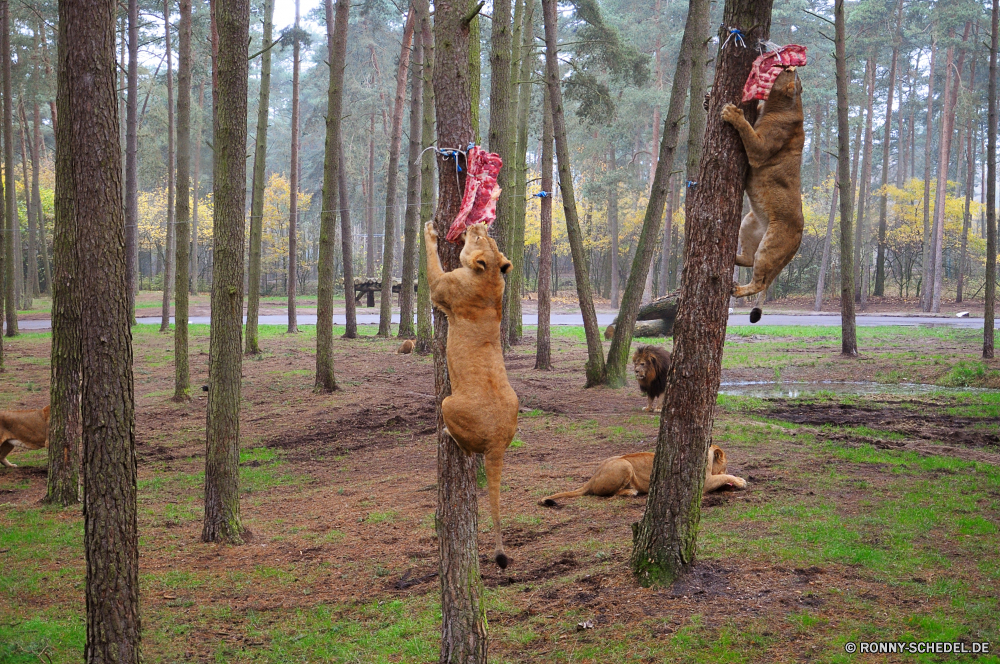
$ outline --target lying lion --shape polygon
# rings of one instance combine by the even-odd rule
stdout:
[[[660,408],[655,408],[656,400],[665,394],[667,378],[667,369],[671,356],[670,352],[660,346],[639,346],[632,357],[633,367],[640,390],[648,399],[648,405],[642,410],[650,412],[659,412]]]
[[[729,103],[722,109],[722,119],[732,125],[740,134],[750,165],[745,188],[752,210],[742,219],[739,235],[740,251],[735,260],[736,266],[753,267],[753,280],[747,285],[733,284],[732,294],[735,298],[759,294],[750,315],[751,324],[758,322],[762,314],[761,306],[767,289],[781,271],[794,257],[801,243],[804,224],[800,187],[800,170],[805,137],[803,127],[802,86],[793,66],[780,73],[775,80],[762,112],[753,126],[748,123],[741,109]]]
[[[20,410],[0,411],[0,464],[10,468],[17,466],[10,462],[6,458],[15,445],[19,445],[31,450],[46,448],[48,444],[48,430],[50,414],[50,408],[48,405],[41,409],[33,410]]]
[[[495,241],[488,237],[486,224],[474,224],[466,227],[464,247],[460,255],[461,267],[444,273],[438,254],[438,235],[430,222],[425,227],[428,280],[432,304],[446,314],[448,319],[447,362],[452,392],[441,404],[446,432],[466,453],[484,453],[491,512],[495,533],[495,559],[500,568],[506,568],[509,562],[503,547],[499,506],[500,482],[504,452],[517,432],[518,398],[508,382],[500,340],[501,311],[504,288],[503,274],[511,268],[511,262],[500,252]]]
[[[576,497],[584,495],[607,496],[635,496],[648,493],[654,453],[643,452],[611,457],[604,460],[592,478],[578,489],[554,494],[539,501],[539,505],[550,507],[557,506],[556,499]],[[726,456],[723,450],[715,445],[711,445],[706,458],[706,474],[703,493],[707,494],[724,486],[731,486],[741,489],[746,488],[747,482],[742,478],[726,474]]]

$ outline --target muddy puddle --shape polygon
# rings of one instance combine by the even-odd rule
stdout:
[[[811,396],[822,393],[838,395],[873,395],[906,396],[937,394],[947,394],[989,391],[979,388],[962,388],[944,387],[931,384],[907,383],[850,382],[846,381],[810,381],[788,382],[756,381],[725,381],[720,384],[719,394],[735,396],[747,396],[761,398],[795,398]]]

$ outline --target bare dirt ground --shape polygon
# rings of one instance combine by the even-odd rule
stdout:
[[[908,450],[946,465],[926,471],[964,478],[980,466],[952,467],[952,458],[1000,466],[997,424],[990,417],[948,414],[949,401],[898,399],[863,405],[769,401],[753,415],[741,404],[719,410],[714,438],[729,454],[729,472],[749,479],[749,490],[715,493],[704,500],[699,561],[693,573],[669,588],[642,589],[628,571],[632,524],[641,518],[646,500],[582,498],[554,510],[537,506],[540,496],[579,485],[604,457],[654,448],[659,417],[639,411],[646,401],[637,390],[581,389],[585,346],[570,334],[553,338],[554,372],[534,371],[534,339],[530,336],[508,356],[507,369],[522,406],[518,437],[506,456],[502,509],[510,569],[501,571],[491,564],[492,539],[481,490],[480,543],[482,576],[487,591],[492,660],[516,662],[841,661],[844,639],[910,632],[1000,643],[996,626],[995,573],[981,563],[1000,523],[1000,489],[995,476],[978,503],[989,539],[941,538],[951,528],[939,522],[910,534],[915,552],[903,564],[862,557],[859,550],[887,556],[874,496],[905,500],[899,473],[924,472],[909,456],[903,471],[883,459],[860,461],[852,450]],[[369,338],[335,341],[338,392],[328,396],[312,393],[315,333],[266,335],[264,356],[245,359],[242,420],[245,545],[233,547],[200,542],[206,394],[196,388],[190,403],[172,403],[172,337],[136,328],[135,348],[143,610],[147,661],[436,661],[437,558],[433,377],[430,357],[394,354],[398,341]],[[31,571],[0,588],[0,635],[28,643],[8,652],[32,654],[28,618],[58,622],[82,611],[80,543],[34,543],[29,561],[17,544],[0,539],[0,561]],[[723,380],[769,380],[780,365],[786,380],[862,379],[892,371],[898,359],[871,355],[862,362],[838,359],[831,339],[805,347],[786,339],[789,349],[774,362],[727,368]],[[36,514],[82,532],[78,509],[60,513],[37,505],[45,490],[44,455],[13,453],[18,469],[0,469],[0,530],[20,527]],[[47,336],[5,340],[7,373],[0,375],[6,407],[39,407],[48,401]],[[913,377],[934,378],[968,355],[969,340],[943,350],[941,340],[914,339],[941,354],[944,365],[920,364]],[[207,383],[207,330],[192,335],[192,384]],[[858,536],[817,535],[819,544],[800,535],[821,515]],[[409,616],[422,616],[403,637],[378,639],[391,625],[408,624]],[[978,613],[956,609],[951,598],[959,586],[966,601],[985,607]],[[352,624],[362,625],[370,640],[336,632]],[[345,654],[309,645],[324,634]],[[731,336],[734,358],[754,340]],[[780,347],[782,338],[760,339]]]

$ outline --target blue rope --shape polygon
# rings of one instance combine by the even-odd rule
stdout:
[[[740,46],[746,49],[746,45],[744,35],[740,29],[731,27],[729,29],[729,35],[723,44],[721,48],[725,48],[732,39],[735,44]]]

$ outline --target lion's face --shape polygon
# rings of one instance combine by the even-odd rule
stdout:
[[[633,366],[636,378],[640,383],[655,380],[656,376],[656,367],[649,356],[645,354],[637,354],[633,359]]]
[[[486,224],[473,224],[466,229],[464,246],[460,255],[462,265],[477,272],[490,272],[498,268],[501,273],[505,273],[513,266],[510,262],[500,251],[496,243],[492,238],[488,237]]]

